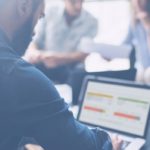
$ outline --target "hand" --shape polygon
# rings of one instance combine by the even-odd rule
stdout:
[[[123,141],[116,135],[112,135],[111,137],[113,148],[113,150],[121,150],[121,146]]]
[[[42,52],[41,52],[38,50],[28,50],[22,58],[28,62],[32,64],[35,64],[41,62]]]
[[[42,55],[41,60],[47,68],[54,68],[59,66],[60,64],[61,66],[61,58],[58,54],[54,53],[49,53],[51,52],[47,53],[46,53]]]
[[[28,150],[45,150],[41,147],[36,145],[28,144],[25,146],[25,149]]]

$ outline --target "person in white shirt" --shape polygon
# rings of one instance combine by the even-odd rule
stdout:
[[[71,71],[76,65],[84,60],[88,54],[88,53],[82,51],[80,47],[82,43],[85,39],[92,39],[96,36],[98,28],[98,24],[96,19],[88,12],[82,8],[83,4],[83,0],[64,0],[64,6],[60,7],[54,7],[50,9],[46,13],[46,18],[41,22],[37,28],[37,35],[31,45],[24,57],[27,61],[33,64],[37,64],[38,68],[44,72],[49,78],[55,81],[62,82],[67,79]]]

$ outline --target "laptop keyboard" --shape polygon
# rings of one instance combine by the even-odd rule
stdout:
[[[123,150],[131,143],[127,141],[123,141],[121,148],[121,150]]]

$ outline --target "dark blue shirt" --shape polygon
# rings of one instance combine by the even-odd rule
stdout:
[[[17,150],[18,145],[23,137],[30,137],[36,139],[37,142],[47,150],[107,150],[112,149],[111,143],[109,138],[107,134],[99,129],[90,130],[85,126],[76,121],[73,117],[72,113],[68,110],[68,106],[59,95],[55,88],[49,79],[33,66],[21,59],[19,55],[16,52],[11,46],[11,44],[5,35],[0,31],[0,150]]]

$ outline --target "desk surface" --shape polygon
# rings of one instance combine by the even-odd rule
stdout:
[[[141,149],[144,150],[150,150],[150,118],[149,120],[148,127],[148,131],[146,135],[146,143],[145,146]],[[73,113],[75,118],[77,118],[77,116],[79,108],[78,106],[72,106],[74,107],[70,107],[70,109]]]

